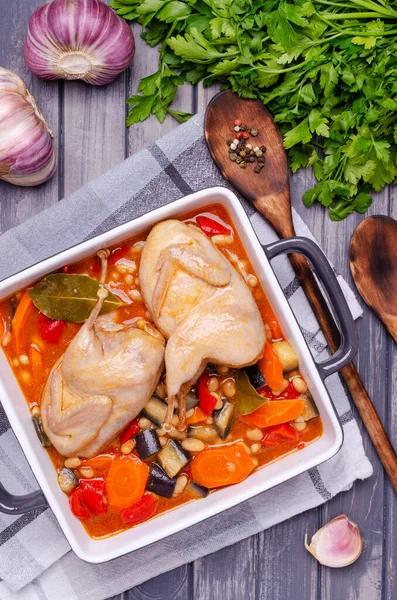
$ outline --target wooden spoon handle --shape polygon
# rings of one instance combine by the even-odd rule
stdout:
[[[389,440],[383,425],[353,363],[350,363],[340,371],[374,446],[397,494],[397,456]],[[306,259],[300,255],[290,255],[290,260],[293,267],[322,330],[331,352],[335,352],[339,345],[340,335],[330,311],[311,269]]]

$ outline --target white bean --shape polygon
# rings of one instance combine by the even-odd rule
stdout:
[[[306,383],[303,378],[298,376],[299,377],[294,377],[292,381],[292,384],[295,390],[299,393],[303,393],[307,391],[308,387]]]
[[[306,429],[307,425],[307,423],[305,422],[295,422],[292,424],[296,431],[300,432]]]
[[[256,276],[250,275],[248,278],[247,283],[249,287],[253,288],[257,286],[258,284],[258,280]]]
[[[87,478],[92,478],[94,475],[94,470],[90,467],[82,467],[79,469],[79,473],[80,473],[82,477]]]
[[[123,455],[127,455],[131,453],[134,448],[136,444],[135,440],[131,439],[132,440],[129,440],[123,444],[121,446],[120,450]]]
[[[256,444],[252,444],[250,449],[253,454],[259,453],[261,449],[261,445],[258,443],[254,443]]]
[[[74,469],[80,467],[81,463],[82,463],[81,459],[78,457],[68,457],[64,462],[64,466],[67,468]]]
[[[231,398],[235,396],[236,392],[236,385],[233,379],[228,379],[223,382],[222,387],[222,391],[223,393],[227,398]]]
[[[204,442],[196,438],[188,438],[184,440],[183,440],[181,445],[185,450],[193,452],[199,452],[203,450],[204,450],[205,446]]]
[[[184,475],[182,475],[177,478],[173,494],[173,496],[177,496],[181,494],[184,490],[185,489],[188,482],[188,478]]]
[[[216,377],[214,376],[210,378],[207,385],[208,391],[212,392],[216,392],[219,388],[219,379]]]
[[[175,427],[172,427],[167,433],[169,437],[181,441],[185,440],[187,434],[186,432],[177,430]]]
[[[249,430],[246,432],[246,436],[249,440],[254,441],[261,441],[263,437],[263,433],[260,429],[256,428],[256,429]]]

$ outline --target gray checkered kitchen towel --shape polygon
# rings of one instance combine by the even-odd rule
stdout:
[[[327,385],[343,423],[345,440],[341,451],[326,463],[244,503],[181,532],[130,554],[102,565],[90,565],[78,559],[70,549],[51,511],[45,509],[19,516],[0,515],[0,600],[101,600],[121,592],[157,575],[243,539],[306,510],[319,505],[351,486],[356,479],[363,479],[372,475],[372,467],[364,453],[361,437],[347,398],[338,376],[334,375],[327,380]],[[61,202],[0,237],[0,280],[38,261],[187,194],[207,187],[226,184],[209,157],[203,138],[203,116],[199,115],[158,141],[149,149],[140,152]],[[22,494],[36,489],[37,484],[3,412],[0,416],[0,479],[11,492]],[[325,342],[307,302],[285,257],[278,257],[272,264],[294,311],[297,315],[305,337],[314,355],[321,360],[327,353]],[[244,205],[261,242],[268,243],[276,239],[274,232],[250,206]],[[345,282],[339,278],[355,318],[361,315],[359,304]],[[311,237],[310,232],[295,212],[294,221],[298,234]]]

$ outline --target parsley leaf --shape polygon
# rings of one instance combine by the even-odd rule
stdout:
[[[284,144],[289,154],[291,170],[295,172],[300,168],[312,167],[318,182],[303,195],[306,207],[318,202],[328,209],[331,220],[341,220],[353,212],[365,213],[371,203],[371,188],[377,191],[397,180],[397,68],[396,3],[383,0],[346,0],[342,3],[319,0],[111,0],[110,6],[128,21],[138,21],[142,26],[142,37],[151,47],[160,44],[158,71],[141,80],[136,94],[129,99],[130,110],[127,117],[127,125],[132,125],[154,114],[162,122],[168,113],[182,123],[191,116],[170,107],[175,98],[178,87],[186,82],[207,85],[218,81],[223,89],[231,89],[244,98],[260,99],[272,113],[284,136]]]

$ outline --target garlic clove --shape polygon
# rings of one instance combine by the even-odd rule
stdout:
[[[310,545],[307,542],[307,533],[305,536],[305,547],[322,565],[335,568],[348,566],[356,561],[359,557],[362,551],[362,539],[358,526],[354,523],[345,515],[340,515],[329,522],[317,531],[313,536]]]
[[[27,186],[34,186],[43,183],[52,177],[56,169],[57,163],[56,153],[53,144],[52,133],[38,108],[34,99],[29,92],[21,78],[13,72],[0,67],[0,179],[16,185]]]
[[[27,37],[24,48],[25,61],[30,70],[38,77],[46,79],[55,79],[82,80],[93,85],[104,85],[110,82],[131,63],[135,50],[134,35],[126,22],[101,0],[53,0],[35,10],[29,21]]]

